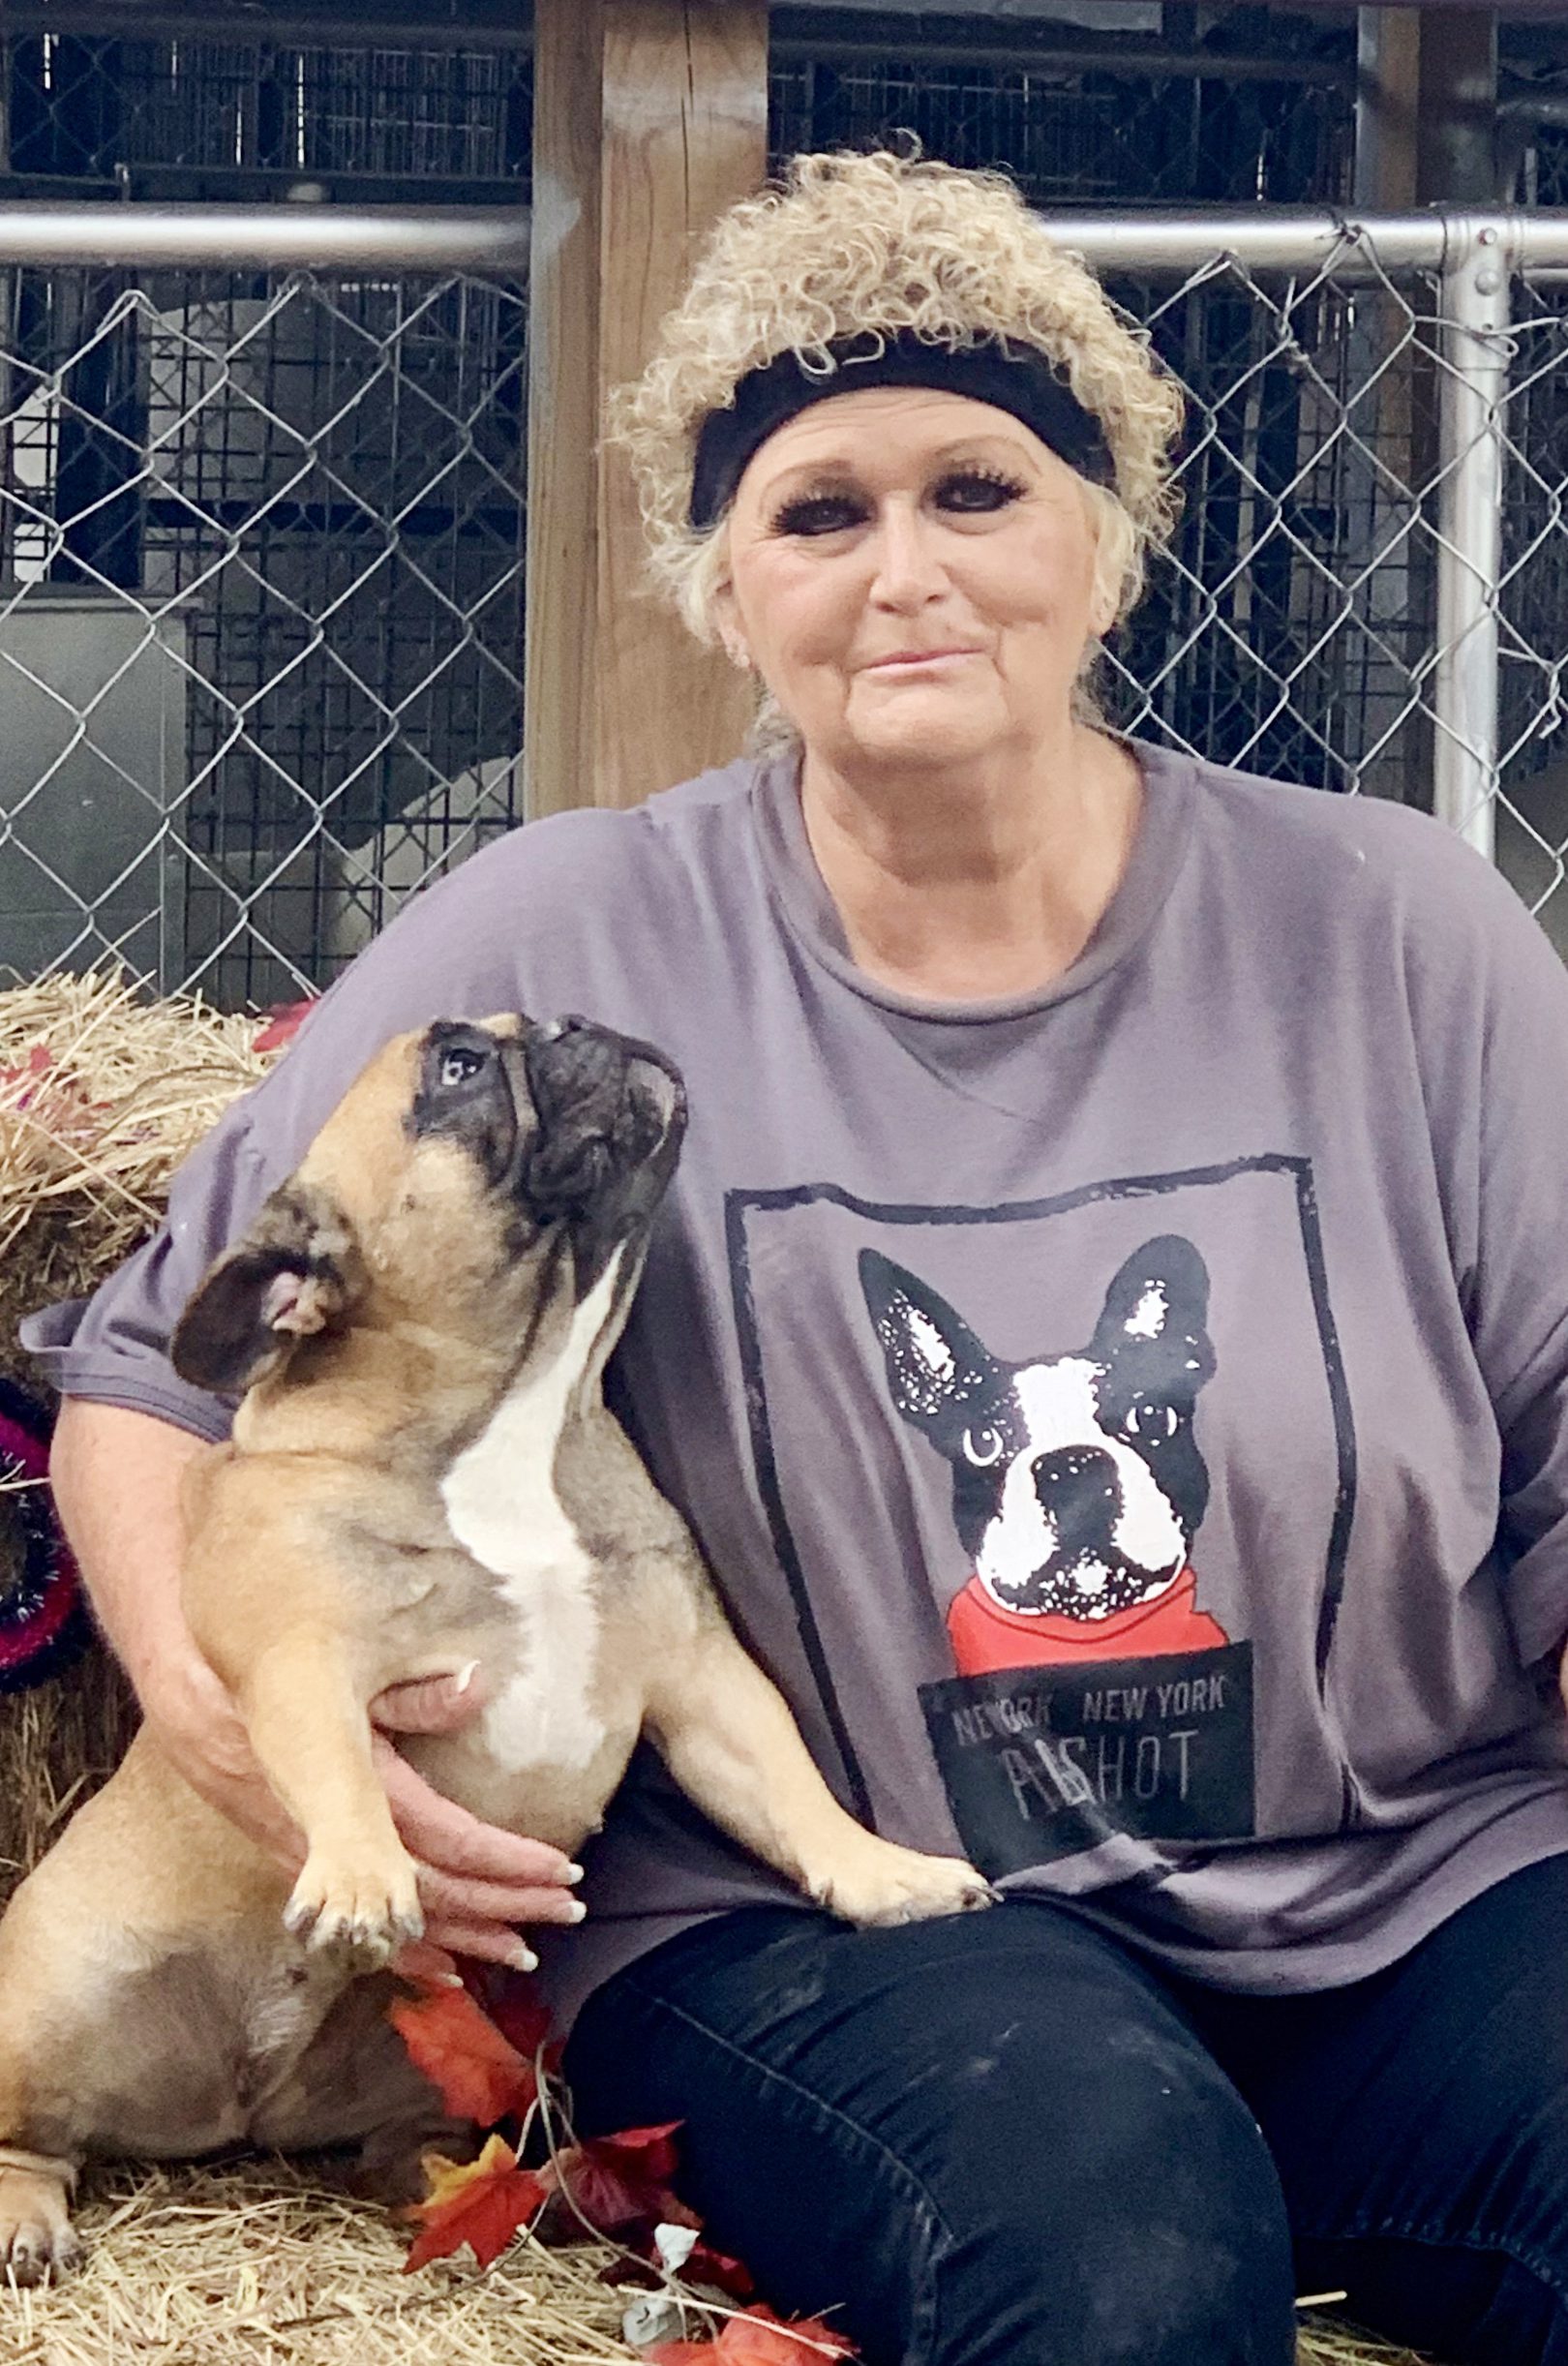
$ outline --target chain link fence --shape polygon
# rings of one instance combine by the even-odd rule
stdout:
[[[1568,953],[1568,285],[1515,278],[1505,332],[1481,340],[1456,314],[1453,278],[1379,265],[1373,232],[1293,275],[1217,259],[1162,282],[1111,279],[1114,289],[1187,388],[1191,411],[1181,469],[1186,512],[1174,550],[1105,661],[1102,703],[1119,723],[1267,774],[1431,806],[1444,772],[1459,778],[1445,816],[1488,849]],[[1500,514],[1492,520],[1493,550],[1460,498],[1460,473],[1480,456],[1500,473]],[[1454,667],[1479,658],[1491,674],[1494,711],[1479,734],[1451,684]],[[1457,414],[1478,359],[1501,380],[1466,423]],[[1458,579],[1458,601],[1444,614],[1444,561]]]
[[[20,975],[114,952],[166,985],[197,984],[224,1003],[279,1001],[330,977],[407,894],[520,816],[525,301],[517,283],[465,275],[400,276],[382,266],[354,275],[12,269],[0,276],[0,428],[8,462],[0,503],[0,665],[9,720],[0,864],[3,961]],[[1504,868],[1568,949],[1568,288],[1516,276],[1507,335],[1484,341],[1502,391],[1456,450],[1453,389],[1464,383],[1473,334],[1454,318],[1454,275],[1378,263],[1376,233],[1337,240],[1294,271],[1212,255],[1213,228],[1164,222],[1195,258],[1155,271],[1120,262],[1135,223],[1066,222],[1189,391],[1184,523],[1142,608],[1107,653],[1101,697],[1120,724],[1273,775],[1430,804],[1447,756],[1472,785],[1449,817],[1494,840]],[[1501,464],[1500,547],[1466,555],[1454,489],[1480,438]],[[1478,745],[1452,688],[1457,642],[1486,631],[1497,711]],[[1444,553],[1475,596],[1444,616]]]
[[[395,218],[315,272],[216,256],[210,239],[105,269],[89,232],[49,258],[0,242],[0,675],[9,730],[0,793],[0,973],[119,956],[166,987],[195,984],[223,1005],[268,1004],[328,981],[406,895],[521,816],[526,292],[512,268],[412,254]],[[1568,297],[1539,267],[1497,297],[1495,334],[1478,332],[1475,286],[1451,266],[1467,231],[1428,218],[1414,248],[1400,228],[1259,247],[1255,199],[1321,207],[1347,197],[1354,94],[1345,28],[1285,18],[1273,55],[1193,58],[1092,45],[1017,54],[849,41],[790,14],[774,32],[773,148],[880,137],[901,123],[955,162],[1006,165],[1092,258],[1190,392],[1184,518],[1174,553],[1105,661],[1102,701],[1119,723],[1280,776],[1432,804],[1488,847],[1568,950],[1568,744],[1561,733],[1568,554]],[[530,62],[518,41],[347,47],[308,40],[103,39],[0,29],[0,197],[304,201],[270,216],[369,225],[356,201],[520,205],[528,194]],[[1521,150],[1523,181],[1544,203],[1568,194],[1568,128],[1542,119]],[[1135,204],[1176,198],[1185,216],[1138,216]],[[1140,248],[1139,221],[1162,223],[1158,258]],[[1063,212],[1100,197],[1116,214]]]
[[[1,276],[0,682],[7,713],[6,789],[0,800],[0,933],[6,965],[23,975],[112,952],[166,985],[196,984],[223,1003],[286,1000],[350,957],[402,895],[520,814],[525,301],[517,285],[469,277],[15,269]]]

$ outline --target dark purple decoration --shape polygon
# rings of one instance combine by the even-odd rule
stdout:
[[[0,1484],[19,1479],[33,1482],[0,1496],[7,1527],[20,1541],[19,1566],[0,1572],[0,1693],[25,1690],[66,1668],[82,1650],[89,1631],[76,1567],[60,1531],[47,1482],[48,1420],[43,1408],[13,1383],[0,1377]]]

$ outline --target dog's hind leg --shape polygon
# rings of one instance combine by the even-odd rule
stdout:
[[[375,1766],[365,1691],[356,1680],[351,1647],[331,1632],[294,1630],[277,1639],[231,1676],[253,1748],[275,1790],[305,1834],[308,1855],[285,1912],[286,1926],[311,1948],[327,1952],[354,1970],[375,1969],[424,1930],[414,1863],[399,1837]]]
[[[858,1925],[901,1923],[985,1906],[993,1895],[983,1875],[962,1860],[922,1854],[867,1833],[835,1800],[808,1752],[783,1696],[715,1619],[706,1623],[660,1680],[648,1704],[648,1729],[678,1784],[713,1821],[769,1864],[786,1873],[816,1901]]]
[[[73,2161],[0,2144],[0,2273],[20,2286],[35,2286],[48,2277],[69,2274],[79,2262],[82,2248],[71,2220],[70,2201],[75,2186],[76,2165]]]

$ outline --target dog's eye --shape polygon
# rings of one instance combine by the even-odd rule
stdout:
[[[979,1468],[989,1468],[1000,1459],[1004,1450],[1004,1439],[999,1429],[993,1425],[982,1425],[965,1430],[963,1440],[963,1450],[969,1462]]]
[[[1136,1403],[1130,1409],[1127,1418],[1127,1428],[1132,1437],[1145,1440],[1167,1440],[1174,1436],[1178,1423],[1176,1410],[1172,1406]]]
[[[485,1066],[485,1056],[475,1049],[459,1046],[450,1046],[443,1052],[438,1072],[439,1084],[446,1087],[455,1087],[469,1079]]]

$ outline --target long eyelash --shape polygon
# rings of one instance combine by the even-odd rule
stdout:
[[[949,470],[942,481],[949,484],[956,482],[978,482],[985,484],[1015,498],[1021,496],[1027,490],[1023,482],[996,467],[980,464]]]
[[[853,498],[837,488],[825,488],[792,497],[782,504],[769,521],[769,531],[775,534],[788,535],[801,531],[805,520],[811,512],[834,503],[841,503],[848,507],[855,506]]]

